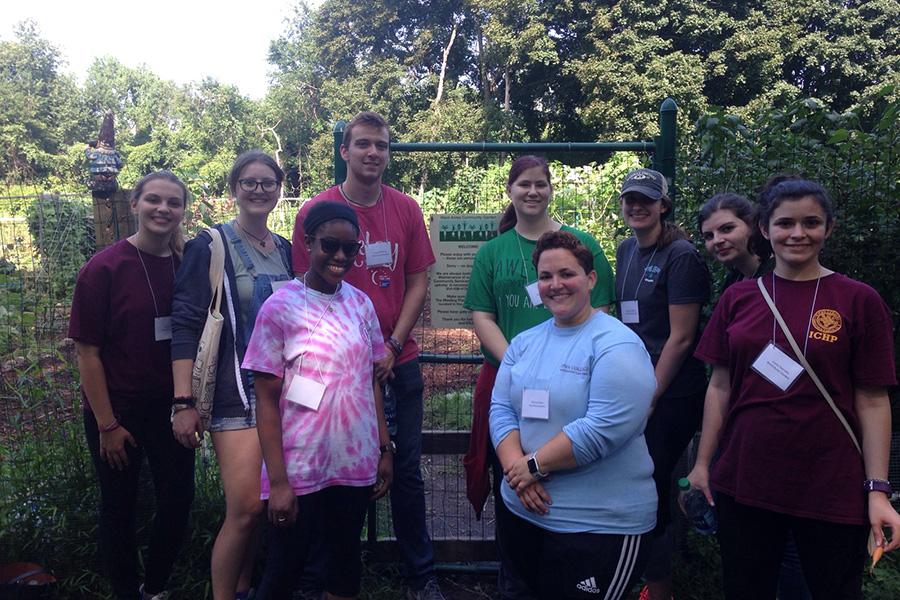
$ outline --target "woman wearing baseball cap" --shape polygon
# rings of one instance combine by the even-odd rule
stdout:
[[[641,598],[670,598],[672,541],[668,526],[671,520],[671,480],[674,467],[700,424],[706,385],[705,366],[692,355],[698,337],[701,308],[710,296],[710,276],[704,260],[682,230],[672,222],[673,205],[668,193],[668,184],[662,173],[651,169],[637,169],[627,175],[621,187],[620,201],[623,218],[634,234],[617,248],[616,291],[619,318],[642,339],[652,359],[657,384],[645,433],[649,451],[655,465],[654,474],[659,500],[656,535],[645,577],[648,584],[642,591]]]

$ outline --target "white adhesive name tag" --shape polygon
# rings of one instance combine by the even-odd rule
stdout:
[[[373,267],[386,266],[391,264],[392,260],[390,243],[386,241],[381,241],[366,245],[365,251],[366,255],[366,267]]]
[[[639,313],[639,304],[637,300],[632,300],[628,301],[623,301],[619,303],[619,306],[621,314],[622,322],[628,324],[636,324],[640,322]]]
[[[171,316],[165,316],[163,317],[157,317],[154,319],[155,341],[161,341],[170,340],[172,337],[172,325]]]
[[[285,399],[313,410],[317,410],[322,400],[326,388],[325,384],[319,382],[313,379],[302,376],[295,376],[292,381]]]
[[[789,388],[804,370],[804,367],[794,360],[784,352],[770,342],[751,365],[752,369],[765,379],[783,391]]]
[[[540,306],[542,303],[538,289],[538,282],[533,282],[533,283],[526,285],[525,289],[533,306]]]
[[[271,281],[271,288],[273,293],[279,290],[279,289],[291,281],[289,280],[282,280],[274,281],[275,280]]]
[[[523,390],[522,405],[522,418],[549,420],[549,390],[545,389],[530,389],[526,388]]]

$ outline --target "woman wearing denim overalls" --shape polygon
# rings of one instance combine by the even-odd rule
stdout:
[[[267,229],[267,221],[279,198],[284,172],[270,156],[254,149],[236,158],[229,176],[229,188],[238,208],[238,216],[230,222],[217,225],[225,244],[225,292],[221,309],[224,319],[219,351],[215,393],[209,429],[219,464],[226,502],[226,516],[213,547],[211,567],[214,600],[246,598],[249,591],[263,505],[260,496],[261,451],[256,430],[255,397],[250,373],[239,369],[260,306],[273,291],[289,280],[292,271],[290,242]],[[196,238],[187,243],[183,262],[177,278],[173,303],[173,330],[172,353],[176,403],[172,427],[176,437],[186,447],[198,447],[202,426],[191,393],[191,370],[205,322],[211,295],[208,279],[211,236],[202,231]]]

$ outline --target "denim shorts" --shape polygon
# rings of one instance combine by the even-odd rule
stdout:
[[[249,416],[229,417],[212,417],[208,431],[213,432],[231,431],[247,429],[256,427],[255,411],[251,410]]]

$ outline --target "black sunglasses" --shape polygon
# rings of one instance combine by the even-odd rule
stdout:
[[[309,240],[318,240],[321,248],[326,254],[332,255],[336,254],[339,248],[343,250],[344,255],[349,258],[355,257],[359,252],[362,246],[362,242],[358,240],[350,242],[341,242],[337,239],[325,237],[326,238],[318,238],[310,237]]]

